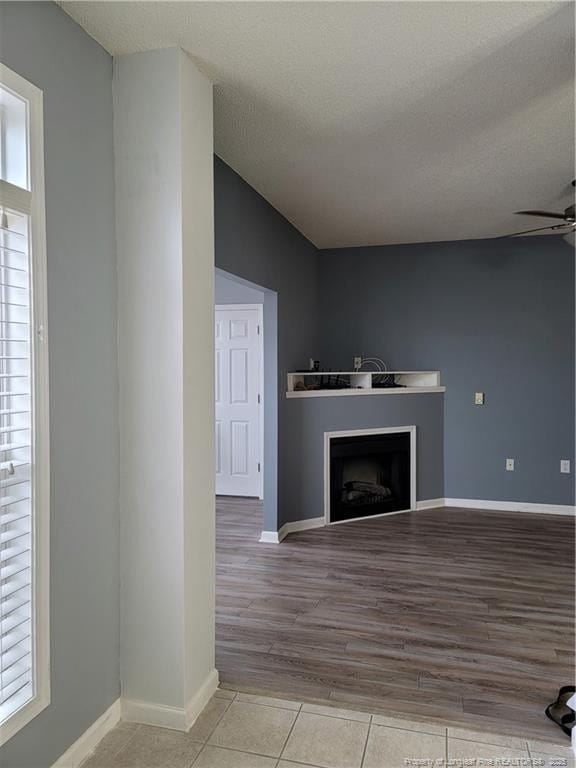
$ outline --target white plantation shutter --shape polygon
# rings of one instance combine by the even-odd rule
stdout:
[[[42,96],[39,90],[0,64],[0,745],[8,739],[49,704],[48,583],[48,507],[49,489],[47,353],[45,338],[46,312],[45,252],[42,147]]]
[[[3,204],[8,194],[0,197],[0,582],[1,607],[0,614],[0,713],[2,722],[34,696],[34,684],[32,564],[34,541],[32,463],[33,458],[31,355],[31,297],[29,247],[29,215]]]

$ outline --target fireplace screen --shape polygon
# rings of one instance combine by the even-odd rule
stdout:
[[[349,436],[330,439],[330,520],[334,522],[410,509],[410,432],[376,434]]]

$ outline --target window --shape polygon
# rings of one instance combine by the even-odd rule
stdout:
[[[46,325],[46,285],[42,114],[42,92],[0,64],[0,629],[0,744],[5,742],[49,704],[48,563],[49,480],[48,449],[48,379]]]

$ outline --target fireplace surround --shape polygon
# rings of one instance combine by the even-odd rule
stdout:
[[[324,432],[324,507],[326,524],[334,524],[398,513],[414,509],[416,504],[416,426],[402,426],[328,432]]]

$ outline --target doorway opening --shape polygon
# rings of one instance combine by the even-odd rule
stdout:
[[[277,346],[277,296],[275,292],[220,269],[215,270],[215,429],[216,496],[221,500],[236,498],[252,499],[259,514],[260,521],[258,539],[263,532],[277,531],[277,453],[278,393]]]

